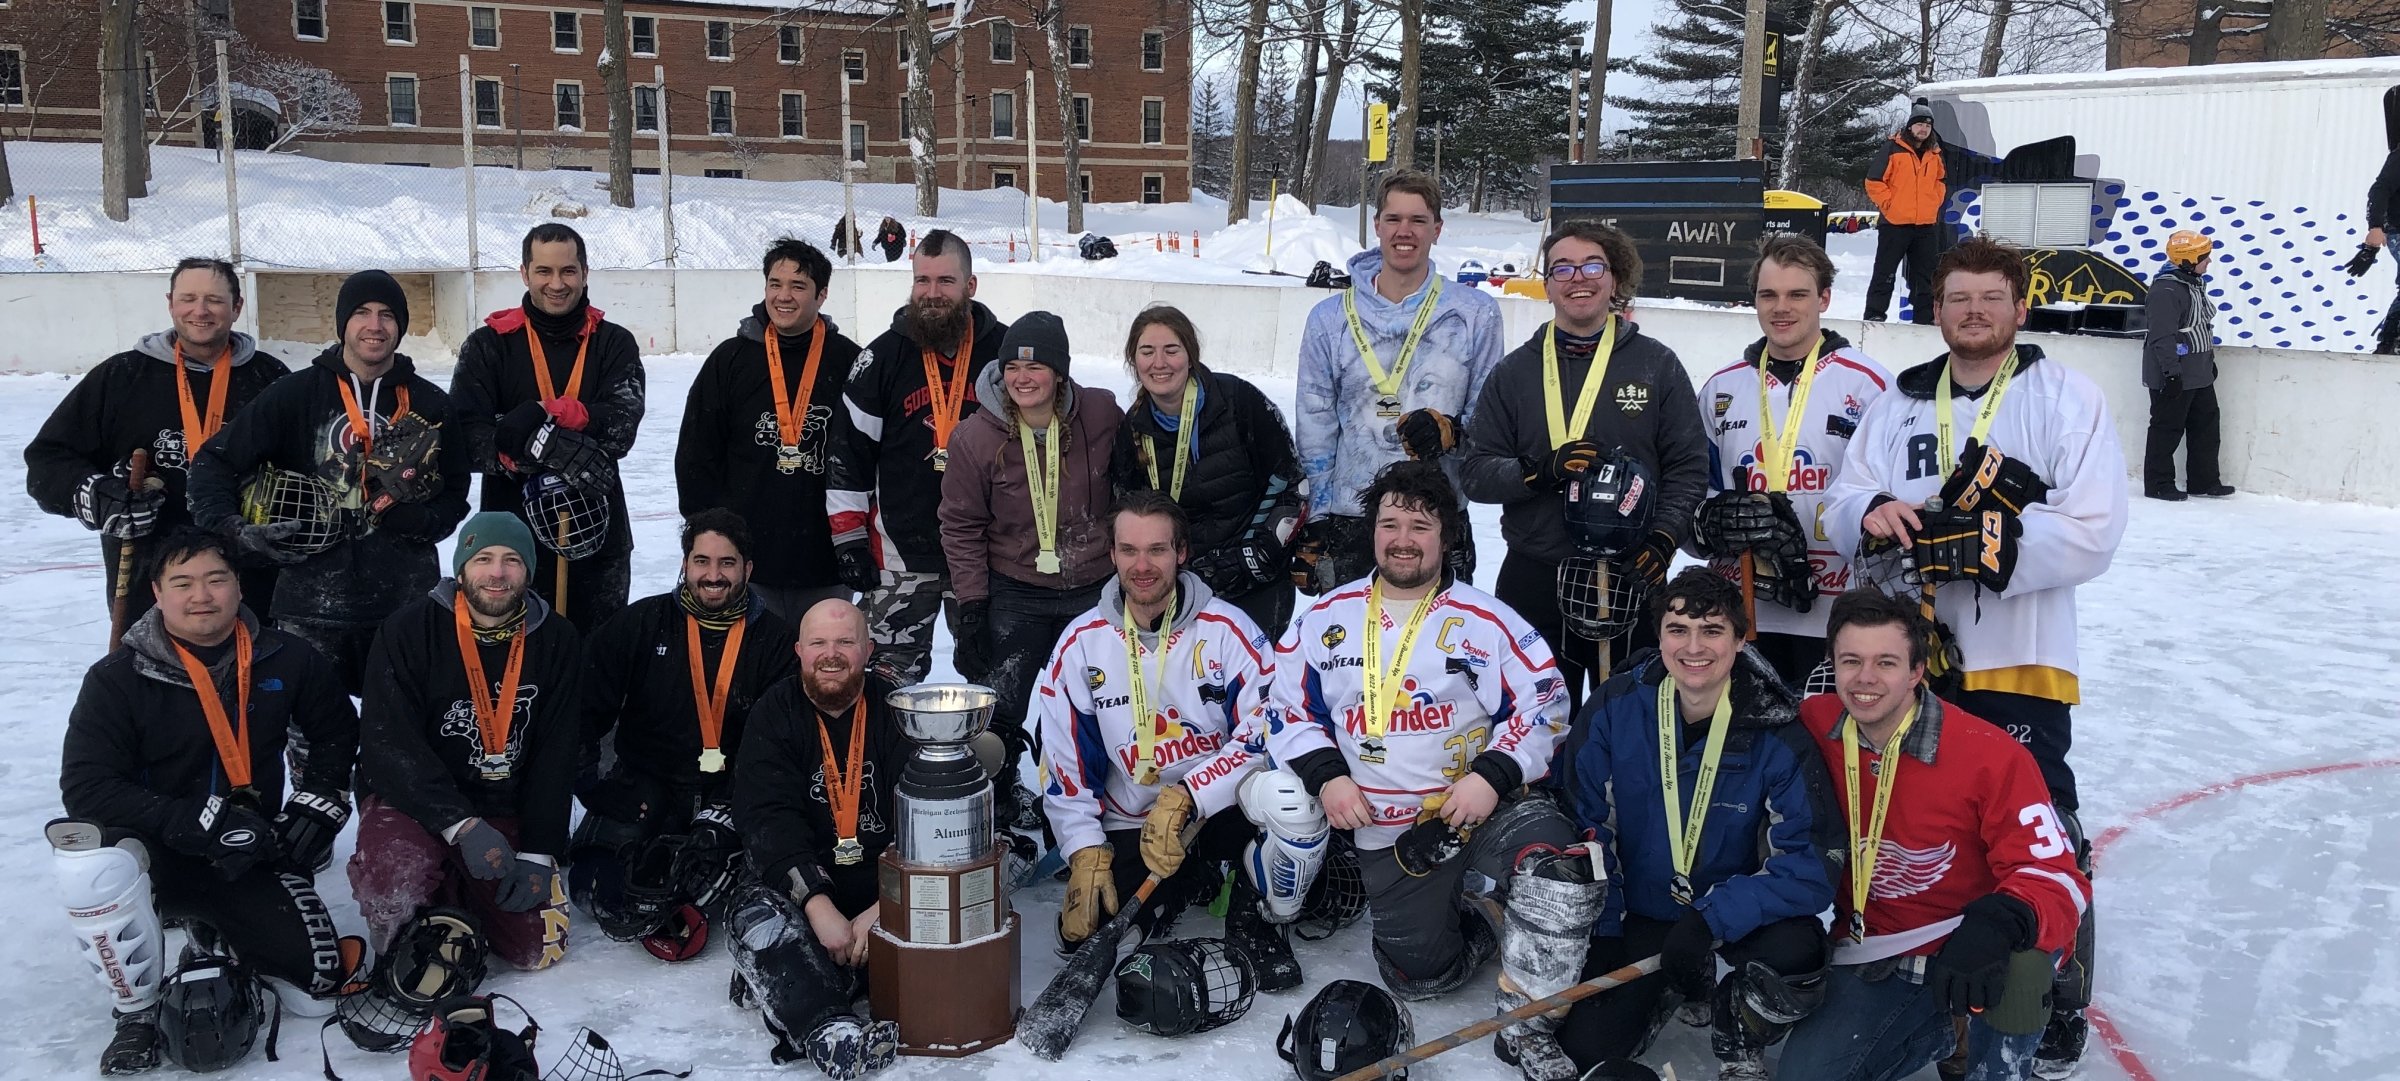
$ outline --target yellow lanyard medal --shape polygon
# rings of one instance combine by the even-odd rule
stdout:
[[[1123,635],[1126,643],[1132,687],[1130,693],[1137,758],[1133,779],[1136,784],[1145,786],[1156,785],[1160,776],[1155,754],[1160,721],[1153,716],[1139,630],[1128,602],[1123,621]],[[1163,679],[1178,633],[1173,630],[1176,619],[1178,597],[1171,594],[1159,631],[1162,678],[1161,693],[1163,698]]]
[[[1578,394],[1574,413],[1571,418],[1565,413],[1555,329],[1552,324],[1545,324],[1542,332],[1543,350],[1543,369],[1546,415],[1551,444],[1554,449],[1583,438],[1600,391],[1605,382],[1616,339],[1616,318],[1611,315],[1595,351],[1591,367]]]
[[[1404,688],[1404,679],[1418,635],[1439,589],[1431,590],[1417,601],[1401,631],[1398,647],[1388,668],[1381,663],[1382,621],[1382,577],[1378,574],[1370,587],[1363,633],[1363,723],[1365,734],[1360,743],[1359,760],[1379,765],[1387,760],[1383,740],[1392,713],[1399,707]]]
[[[1880,763],[1871,816],[1861,833],[1861,774],[1857,719],[1846,715],[1842,723],[1845,786],[1851,847],[1851,895],[1853,910],[1848,923],[1848,935],[1853,942],[1863,942],[1867,935],[1866,911],[1892,793],[1895,787],[1900,760],[1905,756],[1898,751],[1919,713],[1913,705],[1879,752]]]
[[[1676,903],[1689,908],[1695,896],[1690,871],[1696,864],[1703,829],[1718,774],[1726,733],[1732,714],[1730,685],[1722,691],[1709,724],[1689,817],[1685,815],[1680,799],[1680,782],[1675,744],[1676,689],[1672,679],[1661,679],[1657,696],[1659,762],[1673,877],[1669,892]]]
[[[1768,355],[1762,345],[1759,361],[1759,423],[1762,431],[1760,469],[1764,473],[1769,492],[1787,492],[1806,409],[1818,368],[1823,339],[1821,335],[1803,363],[1789,396],[1784,423],[1779,433],[1773,420],[1768,393]]]
[[[1019,421],[1018,434],[1025,462],[1039,550],[1036,563],[1038,573],[1055,575],[1061,572],[1061,561],[1057,551],[1057,523],[1063,474],[1061,466],[1061,444],[1064,438],[1062,418],[1054,414],[1050,429],[1043,441],[1042,467],[1037,468],[1033,428]]]
[[[2013,349],[1988,386],[1970,434],[1970,440],[1988,446],[1988,433],[2019,364],[2018,353]],[[1949,362],[1945,361],[1937,380],[1935,413],[1941,469],[1948,470],[1956,465],[1956,451],[1953,445],[1953,425],[1951,403],[1953,393]]]
[[[1191,449],[1198,436],[1193,429],[1198,391],[1196,380],[1188,380],[1181,404],[1175,442],[1176,447],[1171,486],[1165,489],[1171,499],[1179,499],[1184,482]],[[1144,461],[1153,490],[1160,489],[1160,480],[1154,443],[1148,435],[1143,435]]]
[[[1386,373],[1358,316],[1355,301],[1359,285],[1343,292],[1344,313],[1354,341],[1379,396],[1376,404],[1378,417],[1396,419],[1402,415],[1401,390],[1406,374],[1423,334],[1430,323],[1443,288],[1442,279],[1436,274],[1431,279],[1427,294],[1421,303],[1393,367]]]

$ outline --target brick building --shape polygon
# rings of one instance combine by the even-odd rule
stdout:
[[[2195,36],[2201,37],[2204,52],[2213,47],[2214,63],[2258,62],[2266,60],[2266,4],[2195,4],[2187,0],[2118,0],[2116,32],[2121,67],[2171,67],[2191,64]],[[2325,12],[2334,31],[2327,34],[2322,55],[2329,58],[2359,58],[2400,54],[2400,17],[2395,17],[2393,0],[2329,0]],[[2201,13],[2215,13],[2214,33],[2196,25]]]
[[[606,37],[600,0],[474,3],[469,0],[197,0],[193,25],[145,15],[142,31],[150,123],[172,142],[214,144],[213,104],[213,58],[193,70],[186,56],[213,57],[212,28],[232,28],[236,145],[259,148],[288,133],[304,99],[336,83],[357,98],[357,124],[346,132],[288,140],[282,148],[327,160],[455,166],[463,159],[462,123],[472,120],[479,164],[606,170],[608,101],[598,63]],[[836,178],[842,153],[864,163],[860,180],[908,182],[914,178],[905,130],[906,23],[897,5],[876,0],[626,0],[637,172],[659,168],[659,125],[668,127],[673,172],[781,180]],[[1086,0],[1068,5],[1067,47],[1085,190],[1094,201],[1183,201],[1191,192],[1189,18],[1184,0]],[[1029,122],[1038,140],[1042,191],[1064,194],[1061,126],[1047,43],[1024,0],[976,5],[964,30],[949,34],[950,4],[932,7],[937,52],[929,69],[942,185],[967,190],[1024,184]],[[98,0],[0,0],[0,132],[13,139],[92,139],[98,127]],[[841,76],[850,81],[849,127],[844,131]]]

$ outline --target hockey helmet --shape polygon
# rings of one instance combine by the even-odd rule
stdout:
[[[342,998],[336,1008],[336,1021],[357,1048],[378,1053],[396,1052],[407,1046],[443,1002],[473,993],[487,973],[489,947],[472,916],[457,909],[434,908],[420,914],[396,934],[389,950],[380,957],[365,989]]]
[[[668,911],[658,927],[641,939],[644,948],[654,956],[671,963],[689,960],[703,953],[709,939],[709,921],[697,904],[678,904]]]
[[[1357,850],[1344,833],[1337,832],[1330,835],[1325,859],[1303,903],[1300,917],[1293,926],[1293,933],[1306,941],[1319,941],[1359,919],[1368,906],[1362,866]]]
[[[473,995],[454,998],[442,1004],[433,1020],[410,1043],[408,1057],[408,1081],[539,1081],[539,1070],[532,1047],[537,1027],[529,1022],[526,1028],[514,1033],[500,1026],[494,1016],[496,996]]]
[[[215,953],[189,954],[162,987],[157,1023],[161,1046],[167,1059],[191,1072],[212,1072],[235,1066],[251,1053],[265,1019],[265,996],[260,982],[248,969],[232,959]]]
[[[1638,549],[1651,531],[1655,515],[1657,484],[1648,465],[1619,448],[1595,462],[1581,475],[1569,481],[1565,488],[1566,520],[1570,537],[1579,553],[1610,558]]]
[[[292,522],[303,523],[300,529],[280,544],[292,552],[312,554],[330,549],[342,539],[336,496],[324,482],[308,474],[280,469],[265,465],[245,482],[240,496],[243,521],[255,525],[271,525]]]
[[[544,474],[527,481],[522,491],[525,520],[540,545],[568,560],[582,559],[597,553],[607,540],[610,523],[610,509],[607,497],[584,492],[556,474]]]
[[[1562,560],[1555,576],[1562,620],[1569,631],[1594,642],[1605,642],[1627,632],[1646,616],[1647,582],[1641,575],[1614,566],[1607,557],[1579,553]]]
[[[662,928],[676,904],[679,891],[675,869],[686,839],[680,835],[661,835],[623,850],[622,881],[615,890],[597,883],[589,900],[591,912],[605,936],[617,941],[636,941]],[[595,878],[608,874],[604,867]]]
[[[2166,240],[2165,254],[2170,264],[2181,267],[2192,267],[2212,254],[2215,246],[2213,240],[2204,234],[2190,230],[2178,230]]]
[[[1148,942],[1128,954],[1116,969],[1118,1017],[1136,1029],[1158,1036],[1177,1037],[1203,1032],[1231,1023],[1248,1012],[1258,983],[1253,962],[1243,951],[1217,938]]]
[[[1388,991],[1373,984],[1347,979],[1330,982],[1293,1017],[1288,1017],[1277,1041],[1278,1054],[1292,1063],[1301,1081],[1331,1081],[1413,1046],[1414,1029],[1406,1006]],[[1397,1078],[1407,1078],[1407,1069],[1391,1074]]]

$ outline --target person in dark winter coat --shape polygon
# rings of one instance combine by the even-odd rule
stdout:
[[[1931,106],[1922,98],[1914,102],[1906,125],[1881,145],[1863,173],[1865,190],[1878,211],[1876,252],[1865,301],[1864,318],[1871,322],[1885,321],[1893,290],[1893,275],[1904,262],[1912,323],[1932,325],[1934,295],[1930,290],[1936,260],[1945,248],[1943,210],[1950,196],[1943,144],[1935,131]]]
[[[559,857],[567,851],[570,796],[582,738],[580,692],[584,671],[581,637],[528,588],[535,543],[523,522],[504,512],[485,511],[461,527],[449,579],[386,619],[374,647],[362,717],[360,826],[348,875],[379,954],[430,904],[470,912],[493,952],[520,970],[544,968],[562,958],[568,945],[566,899],[556,880]]]
[[[1752,1004],[1821,995],[1827,944],[1817,916],[1834,900],[1833,879],[1847,840],[1828,774],[1810,733],[1797,724],[1799,702],[1762,656],[1742,645],[1748,626],[1738,588],[1713,570],[1695,567],[1681,573],[1652,605],[1662,651],[1645,654],[1602,686],[1562,742],[1551,776],[1580,828],[1596,833],[1610,885],[1583,973],[1586,979],[1656,953],[1662,958],[1659,972],[1573,1006],[1558,1035],[1579,1069],[1637,1054],[1670,999],[1712,1003],[1720,1077],[1765,1079],[1764,1049],[1780,1037],[1791,1019],[1769,1023]],[[1661,739],[1674,739],[1677,778],[1662,784]],[[1721,983],[1715,976],[1720,951],[1734,969]]]
[[[788,625],[820,600],[851,593],[838,574],[825,505],[831,450],[843,411],[842,389],[861,349],[819,313],[833,276],[830,260],[806,242],[784,238],[767,250],[765,299],[704,362],[689,391],[674,459],[679,510],[688,518],[712,507],[731,508],[748,523],[759,546],[747,551],[757,567],[751,586]]]
[[[569,894],[615,939],[653,935],[676,906],[692,903],[707,912],[720,900],[740,847],[730,809],[747,715],[765,690],[794,671],[793,627],[763,605],[749,583],[751,534],[739,514],[713,507],[687,519],[682,536],[684,561],[677,589],[633,602],[588,640],[583,705],[588,746],[613,738],[613,770],[579,793],[586,810],[574,842]],[[627,873],[650,859],[677,872],[664,878],[629,883]]]
[[[98,929],[121,947],[85,956],[117,996],[117,1031],[103,1059],[102,1073],[132,1073],[159,1063],[155,1005],[165,962],[159,954],[160,917],[203,925],[259,973],[312,997],[333,998],[364,955],[356,940],[340,940],[311,879],[329,860],[335,838],[349,814],[348,791],[358,720],[331,666],[302,640],[263,625],[243,604],[230,550],[219,537],[188,526],[161,537],[146,575],[159,603],[128,628],[123,646],[90,668],[67,721],[59,784],[70,833],[57,858],[71,924],[86,941]],[[303,773],[286,784],[284,751],[289,730],[302,732],[312,748]],[[147,874],[128,849],[102,843],[134,837],[148,856]],[[109,896],[111,884],[135,879],[126,896]],[[114,864],[127,873],[123,878],[99,872]]]
[[[2191,494],[2223,498],[2236,490],[2221,481],[2219,471],[2219,419],[2212,325],[2215,303],[2209,298],[2206,275],[2213,258],[2214,242],[2200,233],[2184,230],[2169,236],[2166,252],[2170,264],[2154,278],[2146,302],[2146,328],[2143,355],[2143,382],[2151,397],[2144,461],[2144,495],[2154,499],[2179,502]],[[2186,443],[2186,489],[2176,488],[2173,455],[2178,443]]]
[[[362,692],[367,652],[382,619],[438,582],[440,571],[435,546],[465,515],[472,474],[463,442],[445,428],[453,414],[448,394],[416,373],[412,359],[397,350],[410,322],[407,298],[396,281],[382,270],[353,274],[339,290],[334,315],[343,338],[316,357],[306,369],[274,383],[203,446],[191,467],[189,498],[194,521],[232,540],[239,559],[281,565],[272,606],[276,627],[302,637],[335,664],[354,698]],[[423,492],[391,492],[367,476],[365,461],[373,445],[410,413],[440,429]]]
[[[906,249],[908,237],[907,231],[897,219],[887,216],[882,219],[874,242],[882,251],[887,263],[897,261]]]
[[[1037,830],[1032,793],[1017,785],[1017,762],[1030,745],[1025,723],[1034,682],[1070,621],[1092,607],[1114,569],[1109,554],[1110,460],[1124,416],[1109,391],[1077,385],[1069,376],[1070,348],[1062,320],[1050,312],[1029,312],[1009,328],[998,361],[986,367],[975,382],[981,410],[964,421],[954,440],[940,508],[941,535],[959,611],[955,665],[961,675],[1000,692],[991,728],[1007,749],[998,780],[1005,818],[1008,797],[1018,797],[1018,827]]]
[[[954,639],[961,628],[937,521],[952,436],[978,407],[972,387],[998,352],[1007,326],[976,301],[972,256],[966,242],[944,229],[927,232],[912,259],[911,301],[896,313],[890,328],[867,345],[864,359],[851,373],[843,397],[845,422],[834,438],[826,504],[841,581],[860,594],[877,647],[874,662],[886,680],[900,687],[922,680],[931,667],[932,621],[946,613]]]
[[[2390,150],[2367,192],[2365,224],[2367,228],[2362,239],[2362,247],[2371,250],[2392,250],[2396,264],[2400,264],[2400,227],[2400,146]],[[2379,324],[2374,353],[2381,355],[2400,353],[2400,299],[2396,299]],[[2352,275],[2366,272],[2363,266]],[[2372,255],[2361,254],[2371,263]]]
[[[860,247],[857,241],[857,231],[854,222],[845,217],[837,220],[830,239],[835,255],[849,256]]]
[[[752,710],[744,759],[735,777],[734,818],[756,876],[736,891],[728,911],[738,987],[757,1005],[779,1040],[823,1067],[840,1061],[870,1067],[890,1064],[895,1036],[888,1022],[866,1022],[853,1005],[865,992],[867,947],[878,917],[878,858],[895,841],[893,793],[912,747],[887,707],[891,684],[870,672],[871,641],[864,613],[847,601],[827,600],[804,615],[797,637],[798,673],[771,686]]]
[[[44,512],[76,519],[100,534],[105,595],[114,598],[121,544],[133,539],[136,566],[148,560],[152,546],[148,541],[190,521],[186,485],[191,459],[200,446],[267,386],[290,371],[281,359],[257,350],[253,337],[233,330],[244,309],[240,281],[230,264],[214,259],[184,258],[170,275],[168,294],[171,328],[144,336],[133,348],[102,361],[77,382],[26,446],[27,491]],[[268,566],[242,568],[244,592],[263,608],[273,595],[274,569]],[[136,494],[125,475],[134,451],[148,451],[152,483]],[[146,581],[128,585],[126,620],[138,619],[151,603]]]
[[[1675,552],[1690,536],[1693,511],[1706,491],[1709,449],[1688,372],[1671,349],[1643,333],[1625,313],[1639,289],[1639,252],[1623,233],[1599,223],[1573,222],[1553,233],[1542,246],[1553,319],[1507,356],[1485,384],[1468,427],[1461,482],[1470,500],[1502,504],[1501,531],[1508,551],[1493,591],[1549,641],[1571,693],[1580,694],[1587,671],[1605,675],[1599,648],[1569,627],[1561,611],[1560,564],[1578,554],[1578,540],[1568,528],[1565,492],[1570,484],[1619,453],[1640,462],[1656,483],[1647,533],[1612,557],[1618,596],[1610,610],[1621,617],[1639,609],[1638,593],[1663,586]],[[1625,618],[1605,647],[1609,658],[1623,658],[1648,641],[1652,629],[1636,618]],[[1546,385],[1560,388],[1556,399],[1545,393]]]
[[[1242,609],[1272,640],[1279,638],[1293,611],[1294,587],[1287,572],[1288,545],[1308,494],[1289,429],[1277,408],[1249,382],[1204,367],[1196,327],[1178,308],[1157,304],[1137,315],[1127,338],[1126,358],[1137,379],[1136,396],[1119,431],[1110,472],[1115,491],[1165,490],[1189,515],[1191,569],[1222,599]]]
[[[632,450],[646,407],[645,374],[635,337],[588,302],[585,242],[572,228],[553,222],[536,226],[523,240],[520,273],[528,291],[519,306],[491,313],[462,345],[450,392],[475,469],[483,475],[479,508],[520,515],[533,529],[541,552],[532,564],[533,587],[562,617],[594,630],[625,605],[630,592],[631,514],[617,465]]]

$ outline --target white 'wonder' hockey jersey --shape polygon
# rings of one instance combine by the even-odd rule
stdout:
[[[1375,825],[1355,833],[1361,850],[1387,849],[1416,817],[1422,800],[1469,773],[1480,757],[1490,756],[1503,773],[1522,783],[1545,776],[1553,747],[1568,723],[1568,698],[1547,645],[1518,614],[1475,586],[1454,581],[1441,590],[1428,611],[1400,687],[1409,704],[1391,714],[1384,737],[1384,763],[1365,762],[1358,753],[1365,737],[1363,627],[1371,579],[1362,579],[1334,590],[1295,620],[1276,650],[1276,670],[1266,714],[1268,747],[1277,763],[1291,768],[1312,751],[1337,750],[1375,813]],[[1402,627],[1417,602],[1386,601],[1381,634],[1384,664],[1397,655]]]
[[[1159,771],[1158,785],[1136,785],[1133,774],[1138,755],[1121,589],[1114,577],[1104,585],[1099,604],[1070,623],[1038,681],[1033,705],[1039,728],[1045,808],[1062,856],[1104,842],[1107,831],[1140,827],[1163,784],[1181,782],[1191,789],[1201,819],[1234,805],[1241,778],[1265,762],[1261,712],[1271,664],[1264,635],[1243,611],[1215,598],[1197,576],[1183,571],[1178,577],[1178,605],[1163,648],[1156,632],[1140,633],[1147,700],[1157,734],[1152,753]]]

